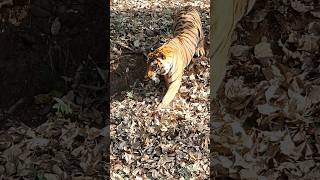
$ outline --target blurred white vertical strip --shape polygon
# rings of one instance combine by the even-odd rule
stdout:
[[[232,34],[238,22],[245,15],[251,10],[256,0],[211,0],[210,13],[211,15],[210,20],[211,24],[210,31],[210,43],[211,41],[210,54],[211,69],[210,71],[211,83],[211,87],[210,89],[212,98],[216,98],[218,90],[221,84],[226,73],[226,65],[229,59],[228,55],[231,44],[231,40]]]

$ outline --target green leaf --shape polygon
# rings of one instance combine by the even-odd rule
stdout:
[[[70,104],[67,104],[62,100],[58,98],[54,97],[54,99],[57,103],[52,106],[54,107],[52,108],[57,109],[58,112],[68,115],[66,114],[72,114],[72,110],[70,106]]]
[[[126,96],[131,99],[134,99],[133,93],[134,92],[130,91],[128,92],[127,92]]]

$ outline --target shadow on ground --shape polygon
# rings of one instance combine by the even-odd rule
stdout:
[[[134,83],[139,83],[143,81],[143,78],[146,72],[146,62],[144,58],[143,54],[138,54],[127,52],[120,56],[120,57],[118,61],[119,65],[118,66],[115,70],[111,70],[110,75],[110,96],[115,98],[118,100],[122,99],[124,96],[124,94],[120,92],[130,91],[130,86],[134,85]]]
[[[106,70],[106,39],[104,39],[106,30],[104,8],[106,4],[96,1],[79,0],[64,1],[36,0],[32,1],[22,0],[16,0],[11,4],[0,7],[0,42],[0,113],[4,115],[6,120],[10,116],[11,118],[19,120],[30,126],[37,126],[46,120],[46,115],[51,110],[46,106],[44,107],[34,104],[34,96],[40,94],[46,94],[50,92],[56,91],[55,95],[59,97],[58,94],[62,95],[71,90],[79,89],[80,84],[90,85],[101,80],[97,71],[97,66]],[[98,93],[106,95],[106,87]],[[53,25],[57,20],[60,25]],[[11,111],[10,115],[2,112]],[[29,120],[33,118],[37,118],[32,122]],[[76,79],[80,80],[77,82],[73,81]],[[0,115],[0,119],[4,116]]]

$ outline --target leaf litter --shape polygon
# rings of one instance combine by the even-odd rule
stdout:
[[[277,1],[273,0],[267,2],[257,1],[251,13],[242,19],[235,31],[234,40],[230,51],[231,57],[224,87],[224,92],[220,94],[220,114],[214,118],[213,127],[213,135],[211,139],[213,143],[213,174],[220,177],[229,177],[235,179],[317,179],[319,175],[320,160],[319,155],[319,111],[320,105],[319,90],[319,56],[320,35],[319,26],[319,2],[306,0],[289,0]],[[252,70],[257,71],[252,74]]]
[[[111,143],[110,149],[111,159],[111,179],[208,179],[209,175],[209,86],[209,60],[206,56],[201,58],[194,58],[189,66],[184,72],[182,85],[179,92],[168,109],[156,111],[156,107],[160,102],[165,92],[164,84],[155,85],[151,82],[147,83],[138,80],[130,86],[129,90],[118,93],[111,101],[110,117]],[[120,67],[118,59],[124,55],[124,51],[147,54],[151,49],[155,49],[172,36],[171,26],[173,22],[172,15],[180,8],[187,5],[196,6],[201,14],[205,35],[209,36],[209,1],[203,1],[183,2],[163,0],[157,1],[143,1],[139,0],[129,1],[118,1],[114,0],[111,9],[111,66],[115,69]],[[116,98],[117,95],[124,98]],[[129,69],[128,74],[132,73]],[[144,75],[145,71],[140,73]]]

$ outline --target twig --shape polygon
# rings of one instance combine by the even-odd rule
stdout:
[[[122,47],[134,52],[134,50],[128,46],[124,44],[121,42],[115,41],[114,43]]]

